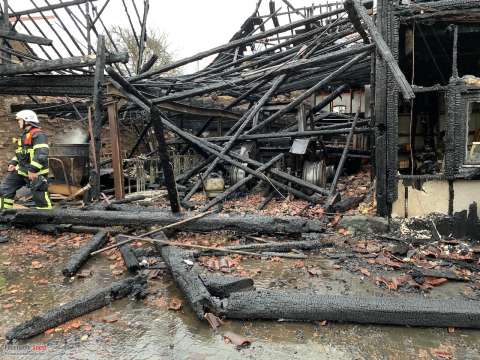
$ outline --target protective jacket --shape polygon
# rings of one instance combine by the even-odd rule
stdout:
[[[24,176],[28,176],[28,172],[37,173],[40,175],[44,175],[48,174],[48,162],[49,148],[47,135],[40,128],[32,127],[28,130],[24,130],[20,139],[17,140],[17,148],[15,152],[15,156],[11,159],[10,164],[15,165],[19,175]]]

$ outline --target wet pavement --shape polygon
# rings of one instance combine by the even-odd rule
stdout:
[[[41,312],[126,276],[119,271],[118,254],[111,253],[96,257],[87,263],[82,273],[86,277],[65,280],[61,274],[61,267],[75,249],[88,240],[89,236],[72,234],[53,237],[25,230],[14,232],[10,243],[0,244],[0,359],[227,359],[465,359],[480,359],[480,331],[458,329],[454,330],[360,325],[317,322],[305,323],[250,321],[228,321],[215,332],[204,322],[200,322],[185,304],[179,311],[168,310],[170,301],[182,298],[168,274],[161,272],[149,282],[153,294],[146,299],[136,302],[129,299],[124,299],[35,338],[12,345],[5,344],[4,335],[9,328]],[[241,263],[242,271],[254,277],[256,288],[308,288],[331,294],[395,295],[359,274],[353,274],[321,254],[313,254],[303,263],[298,260],[264,260],[244,259]],[[464,299],[463,290],[464,284],[450,282],[424,294],[429,297]],[[238,349],[223,338],[224,331],[232,331],[253,341],[249,347]],[[402,293],[401,296],[419,296],[418,294]]]

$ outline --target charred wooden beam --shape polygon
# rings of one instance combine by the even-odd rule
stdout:
[[[9,19],[9,9],[8,0],[4,0],[2,6],[2,18],[3,16],[2,22],[0,28],[2,30],[5,32],[10,32],[12,28]],[[5,57],[6,58],[2,58],[2,63],[7,63],[11,62],[11,54],[7,53]],[[11,47],[6,40],[2,40],[1,43],[1,47],[7,49]]]
[[[91,194],[91,198],[97,200],[100,196],[100,166],[101,142],[101,133],[103,122],[103,95],[104,93],[103,88],[106,58],[105,36],[101,36],[98,38],[97,49],[97,53],[95,67],[95,73],[93,93],[94,113],[91,131],[91,137],[90,141],[94,152],[94,166],[90,174],[90,184],[92,185]]]
[[[38,114],[54,115],[56,114],[73,112],[72,103],[54,103],[41,103],[37,104],[33,103],[11,104],[10,107],[10,112],[15,113],[24,110],[30,110],[34,111]],[[86,114],[88,110],[87,104],[83,102],[74,102],[75,106],[80,113]]]
[[[144,55],[145,44],[147,36],[147,21],[149,10],[149,1],[147,0],[145,1],[144,2],[144,9],[143,18],[141,22],[140,41],[139,47],[139,51],[137,67],[137,73],[140,74],[142,73],[142,66]],[[136,10],[135,2],[133,2],[135,9]]]
[[[351,127],[346,127],[350,125],[354,118],[348,119],[326,119],[325,113],[314,118],[314,121],[317,122],[333,120],[338,123],[330,125],[316,126],[313,130],[303,131],[295,131],[298,127],[296,124],[288,128],[283,132],[246,135],[239,136],[239,139],[244,141],[251,140],[269,140],[285,138],[290,138],[292,139],[327,135],[346,134],[350,131]],[[367,133],[371,131],[364,126],[371,124],[369,120],[357,121],[357,127],[354,133]],[[211,142],[224,142],[231,138],[230,136],[220,136],[218,137],[212,137],[204,138]],[[178,138],[167,141],[168,145],[181,145],[186,143],[185,140],[179,139]],[[344,122],[339,122],[340,120],[344,120]]]
[[[141,74],[146,72],[150,70],[155,64],[158,60],[159,59],[158,55],[154,54],[143,64],[143,65],[139,73]]]
[[[301,70],[319,66],[323,64],[330,64],[336,60],[344,62],[347,57],[354,55],[369,53],[375,47],[372,45],[363,45],[328,53],[330,54],[321,55],[307,59],[300,59],[284,65],[252,72],[243,76],[233,78],[226,82],[215,83],[200,87],[197,87],[176,93],[163,96],[152,100],[154,104],[170,101],[183,99],[205,94],[243,84],[248,83],[268,75],[270,77],[285,73],[292,73]],[[352,66],[354,62],[340,73],[335,73],[336,76],[343,74],[345,70]],[[355,63],[363,59],[364,56],[360,56]]]
[[[173,102],[164,102],[157,104],[160,109],[192,115],[196,115],[200,116],[221,118],[234,120],[238,120],[241,116],[237,114],[226,110],[216,109],[211,109],[203,107],[194,106],[172,101]]]
[[[260,253],[258,252],[273,252],[280,253],[289,252],[292,250],[299,250],[310,251],[332,246],[334,245],[334,242],[327,238],[325,238],[318,240],[294,241],[268,243],[228,246],[224,249],[235,250]],[[222,253],[218,253],[213,250],[211,251],[203,251],[194,254],[197,255],[205,255],[218,254],[222,255]]]
[[[66,224],[59,225],[47,224],[40,224],[36,226],[35,225],[35,229],[41,232],[58,235],[60,233],[71,233],[88,234],[92,234],[94,235],[102,231],[107,232],[112,235],[123,231],[123,229],[117,228],[107,228],[87,226],[80,226],[82,225],[74,226]]]
[[[355,196],[351,197],[343,198],[335,204],[333,206],[333,212],[338,213],[343,213],[349,210],[356,208],[362,203],[365,198],[365,196]]]
[[[87,97],[91,96],[92,92],[92,87],[78,87],[66,85],[65,87],[55,86],[49,86],[49,85],[34,87],[23,86],[23,84],[18,84],[18,77],[17,80],[17,85],[15,86],[5,87],[0,84],[0,94],[5,95],[12,95],[35,96],[49,96],[62,97],[66,96],[79,97]],[[0,79],[0,83],[3,83],[2,79]]]
[[[452,77],[457,80],[459,76],[458,65],[458,25],[454,25],[454,27],[453,32],[454,30],[453,39],[453,48],[452,53],[453,51],[452,58]]]
[[[356,126],[359,116],[359,111],[357,111],[357,113],[353,121],[350,132],[348,134],[344,149],[340,160],[333,180],[332,181],[330,189],[330,197],[334,196],[339,178],[342,172],[343,172],[343,168],[346,161],[351,141],[352,141]]]
[[[400,17],[400,21],[405,24],[411,24],[412,22],[423,23],[430,25],[431,23],[436,21],[441,22],[463,22],[467,23],[472,22],[477,22],[480,15],[479,4],[474,8],[468,9],[460,9],[444,10],[433,12],[422,12],[416,15],[409,16],[405,17]]]
[[[14,225],[51,224],[64,224],[98,226],[138,226],[142,227],[154,225],[163,226],[187,219],[189,215],[173,214],[169,211],[157,211],[149,212],[148,209],[144,211],[101,211],[97,210],[85,211],[69,209],[55,209],[47,212],[39,210],[22,210],[5,210],[0,215],[0,223],[8,223]],[[281,233],[294,234],[312,232],[323,232],[325,228],[324,222],[297,217],[275,217],[252,215],[229,215],[229,216],[213,214],[183,225],[185,231],[233,230],[245,233],[254,230],[260,233]]]
[[[85,246],[81,247],[78,251],[73,254],[69,261],[64,267],[62,271],[62,274],[67,277],[74,276],[81,267],[90,257],[90,253],[97,250],[105,245],[108,240],[108,233],[102,230],[95,235],[90,242],[88,242]],[[56,224],[61,224],[60,222]],[[83,225],[82,223],[78,225]]]
[[[151,118],[149,121],[144,127],[142,131],[139,135],[136,142],[132,148],[128,156],[127,157],[128,159],[132,158],[138,148],[142,142],[144,142],[145,137],[150,129],[152,125],[152,123]]]
[[[268,194],[261,203],[257,206],[257,210],[263,210],[274,198],[276,194],[277,193],[273,190],[270,190],[270,192]]]
[[[121,201],[133,201],[130,199],[125,199],[124,177],[122,153],[120,139],[120,127],[119,127],[117,102],[110,102],[107,107],[109,127],[111,150],[112,165],[114,178],[115,198],[117,203]],[[136,199],[132,200],[136,202]]]
[[[7,64],[0,66],[0,76],[4,76],[42,72],[46,72],[94,66],[96,62],[96,56],[90,55],[91,56],[72,57],[53,60],[46,60],[17,64]],[[118,62],[127,63],[128,61],[128,53],[120,53],[118,54],[110,54],[106,55],[106,63],[110,64]]]
[[[370,43],[370,39],[369,39],[368,35],[362,25],[360,17],[357,15],[352,1],[344,1],[344,7],[348,14],[348,16],[355,29],[360,35],[363,40],[364,43],[366,44]]]
[[[90,87],[90,95],[91,95],[94,79],[94,75],[23,75],[21,78],[21,86],[33,88],[44,86],[45,87],[61,87],[63,88],[68,86],[77,87]],[[6,77],[0,79],[0,88],[7,87],[12,87],[19,86],[17,77]]]
[[[189,81],[193,80],[213,74],[220,73],[224,76],[225,72],[221,72],[228,69],[231,67],[236,67],[236,69],[240,69],[243,67],[238,67],[236,66],[246,62],[250,62],[255,59],[262,56],[273,53],[275,51],[296,43],[300,43],[305,40],[307,40],[313,36],[325,31],[323,28],[318,28],[308,32],[297,35],[287,40],[280,43],[279,44],[243,57],[239,59],[232,62],[228,62],[223,65],[215,67],[206,71],[202,71],[187,78]]]
[[[387,201],[388,191],[387,180],[388,174],[387,169],[388,139],[387,137],[388,129],[391,125],[387,111],[390,107],[387,102],[392,102],[393,106],[397,106],[395,99],[388,98],[388,88],[390,85],[389,81],[392,75],[389,72],[385,61],[377,51],[375,70],[375,112],[374,116],[375,122],[375,144],[374,149],[375,167],[377,212],[381,216],[390,216],[389,206]],[[391,11],[390,2],[386,0],[378,0],[376,21],[378,28],[382,35],[389,36],[391,30],[389,25],[391,16],[389,15]]]
[[[125,244],[121,246],[120,245],[119,249],[125,264],[129,272],[134,274],[140,269],[140,265],[136,255],[132,248],[129,244]],[[116,236],[116,242],[118,243],[123,241],[127,239],[121,235]]]
[[[165,185],[167,188],[170,205],[173,213],[177,213],[181,211],[180,202],[178,196],[177,185],[175,181],[175,177],[168,153],[167,148],[167,144],[165,140],[163,117],[161,111],[148,99],[140,93],[127,81],[123,77],[117,73],[112,68],[108,68],[107,71],[112,78],[112,84],[117,87],[117,86],[131,94],[132,93],[139,96],[139,100],[142,107],[147,107],[151,122],[155,131],[155,135],[157,139],[158,151],[163,170],[163,175],[165,179]]]
[[[285,138],[289,138],[293,139],[298,138],[303,138],[316,137],[326,135],[331,135],[348,134],[352,128],[340,128],[324,129],[320,128],[317,130],[306,131],[286,132],[267,133],[259,134],[243,135],[239,136],[239,140],[247,141],[248,140],[276,139]],[[222,142],[227,141],[232,138],[228,136],[223,136],[219,137],[215,137],[205,138],[210,142]],[[369,133],[371,130],[367,128],[359,128],[353,132],[357,134],[364,133]],[[171,144],[177,143],[177,141],[172,141]],[[341,124],[345,126],[349,124]]]
[[[405,99],[408,101],[416,97],[410,84],[401,70],[390,49],[370,17],[368,14],[366,9],[359,0],[346,0],[345,3],[354,8],[357,16],[361,18],[364,24],[377,47],[377,49],[388,66],[394,77]]]
[[[28,339],[40,334],[49,329],[55,328],[68,321],[89,313],[110,304],[114,301],[125,297],[135,292],[143,291],[147,285],[144,277],[138,276],[136,277],[127,279],[117,282],[106,288],[98,289],[85,296],[62,305],[47,311],[13,328],[6,333],[6,339],[10,341]]]
[[[185,260],[193,260],[189,252],[172,246],[163,246],[158,243],[154,243],[157,250],[161,253],[162,257],[170,270],[175,282],[182,291],[199,320],[203,320],[205,311],[216,312],[217,302],[216,298],[212,297],[199,276],[200,274],[198,265],[194,266],[188,265]],[[161,240],[168,240],[164,233],[160,233],[155,237]]]
[[[149,114],[156,136],[158,147],[158,151],[160,158],[163,171],[165,185],[167,189],[171,209],[173,213],[177,213],[181,211],[180,203],[173,170],[170,160],[164,134],[164,128],[161,117],[161,113],[156,106],[151,106]]]
[[[348,154],[351,141],[352,141],[358,119],[359,115],[359,111],[358,110],[353,123],[351,129],[349,133],[338,165],[333,179],[330,188],[330,193],[327,200],[325,208],[329,211],[333,211],[334,206],[341,198],[340,194],[336,192],[338,181],[343,171],[344,166],[347,159]]]
[[[79,5],[89,2],[98,1],[96,0],[74,0],[72,1],[68,1],[47,6],[39,7],[32,9],[30,9],[19,11],[14,12],[9,14],[10,17],[20,17],[25,15],[36,14],[34,13],[49,11],[57,9],[62,9],[66,7],[72,6]]]
[[[222,300],[222,314],[231,319],[269,319],[273,320],[284,319],[306,321],[324,320],[368,324],[378,324],[412,326],[443,327],[480,328],[480,308],[477,301],[453,300],[433,300],[420,297],[361,297],[310,293],[303,291],[259,290],[234,293],[227,299]]]
[[[0,29],[0,38],[1,38],[18,41],[28,43],[32,43],[40,45],[46,45],[48,46],[52,44],[52,40],[46,38],[28,35],[19,33],[15,31],[9,30]]]

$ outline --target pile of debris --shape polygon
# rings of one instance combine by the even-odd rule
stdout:
[[[395,233],[374,239],[351,237],[348,222],[341,214],[355,208],[364,216],[375,211],[369,169],[364,163],[371,155],[369,143],[372,132],[372,104],[354,102],[353,90],[375,84],[375,51],[381,56],[405,98],[414,98],[413,91],[373,21],[372,1],[348,0],[343,4],[313,6],[308,12],[297,9],[286,0],[282,0],[288,10],[282,13],[271,0],[268,15],[259,15],[260,1],[253,13],[228,43],[181,60],[152,69],[155,59],[138,67],[138,73],[130,76],[107,64],[126,60],[107,53],[100,36],[95,64],[94,107],[83,107],[88,113],[92,159],[88,182],[67,197],[52,211],[21,209],[4,210],[0,215],[0,224],[35,228],[52,233],[73,232],[94,233],[92,240],[73,254],[62,270],[65,277],[72,277],[95,255],[116,248],[120,249],[126,268],[135,275],[42,314],[10,330],[6,335],[8,340],[26,339],[127,296],[142,298],[148,294],[149,258],[157,258],[171,274],[198,318],[218,325],[218,317],[233,319],[312,320],[401,325],[480,328],[480,310],[476,301],[444,301],[413,297],[360,297],[324,295],[300,290],[255,289],[252,278],[210,275],[202,269],[200,258],[222,256],[226,254],[260,258],[306,259],[308,251],[348,249],[349,239],[352,252],[369,256],[357,257],[354,270],[370,277],[367,266],[385,266],[409,271],[409,276],[394,282],[379,276],[374,280],[390,288],[416,283],[421,290],[440,284],[432,279],[475,280],[478,275],[477,264],[471,264],[470,272],[422,267],[430,254],[443,261],[443,248],[431,249],[432,244],[416,249]],[[224,246],[208,246],[175,239],[176,231],[197,232],[227,231],[250,239],[253,243]],[[154,187],[165,187],[170,209],[130,204],[144,199],[149,192],[125,197],[125,180],[136,176],[136,191],[144,191],[147,181]],[[143,126],[126,162],[122,160],[118,130],[121,119],[141,119]],[[256,197],[255,208],[263,210],[274,200],[274,210],[222,213],[222,208],[239,210],[233,197],[260,190],[266,195]],[[3,65],[4,75],[71,69],[72,64],[53,69],[37,61],[30,64]],[[105,107],[110,126],[112,147],[111,158],[101,162],[100,132],[104,118]],[[171,75],[170,71],[210,56],[217,56],[206,68],[190,75]],[[110,199],[100,167],[111,163],[116,200]],[[330,105],[340,96],[350,91],[350,105],[342,112]],[[407,250],[387,250],[378,238],[405,244]],[[190,166],[179,171],[178,159],[194,152],[197,160],[186,161]],[[301,18],[280,26],[279,17],[294,14]],[[281,197],[290,211],[280,212],[274,197]],[[70,200],[84,194],[85,205],[76,208]],[[152,146],[146,137],[155,136],[156,146],[142,153],[142,146]],[[265,235],[284,236],[284,241],[262,239]],[[135,248],[131,244],[143,241],[154,246]],[[198,117],[193,128],[182,125],[193,117]],[[219,119],[217,136],[207,136]],[[379,226],[387,232],[389,223],[384,219]],[[134,164],[135,172],[123,171],[128,164]],[[328,95],[318,100],[319,91],[329,91]],[[468,261],[478,261],[478,254],[473,252]],[[333,242],[339,231],[343,242]]]

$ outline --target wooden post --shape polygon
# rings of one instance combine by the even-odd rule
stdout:
[[[112,164],[114,177],[114,181],[115,197],[117,200],[124,199],[125,195],[124,183],[123,166],[123,161],[121,153],[120,136],[118,121],[118,113],[117,102],[112,101],[108,105],[108,118],[110,131],[110,135],[112,158]]]
[[[97,46],[97,55],[95,69],[94,90],[93,97],[94,109],[94,115],[92,127],[92,139],[95,150],[95,157],[97,162],[94,175],[95,179],[92,189],[92,198],[95,200],[99,198],[100,194],[100,168],[101,137],[101,133],[103,118],[103,87],[105,63],[105,40],[104,36],[99,36]]]
[[[151,122],[154,128],[158,144],[158,151],[161,161],[164,177],[165,185],[167,189],[171,207],[172,213],[178,213],[181,211],[175,179],[173,170],[167,150],[167,146],[164,135],[164,127],[162,121],[160,110],[155,106],[151,106],[150,111]]]
[[[454,28],[453,52],[452,71],[452,76],[454,79],[458,79],[459,75],[458,68],[458,25],[455,25]]]

